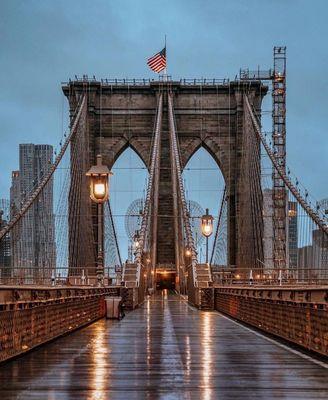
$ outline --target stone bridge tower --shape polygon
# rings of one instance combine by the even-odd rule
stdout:
[[[228,263],[234,266],[252,268],[263,259],[263,251],[254,227],[262,229],[262,206],[255,213],[251,208],[252,188],[250,177],[253,173],[260,182],[260,170],[253,171],[250,152],[260,159],[259,144],[250,142],[248,138],[251,128],[245,114],[244,97],[246,92],[256,110],[260,110],[262,99],[268,89],[259,82],[221,81],[189,81],[185,80],[165,82],[144,80],[134,81],[72,81],[64,86],[63,90],[69,101],[71,112],[74,112],[79,95],[86,90],[88,95],[88,106],[85,130],[86,144],[81,151],[81,157],[86,160],[84,168],[88,169],[95,161],[96,156],[100,151],[105,162],[110,169],[122,152],[130,146],[149,168],[154,125],[159,91],[169,90],[173,92],[174,112],[183,168],[195,152],[202,146],[213,156],[225,179],[228,207]],[[170,218],[159,217],[163,215],[169,215],[172,211],[172,185],[169,164],[170,153],[168,143],[167,101],[164,97],[162,129],[158,216],[157,263],[174,263],[174,232]],[[92,269],[95,262],[92,255],[88,258],[78,241],[81,231],[85,228],[81,222],[78,228],[71,229],[70,252],[75,254],[71,261]],[[262,193],[258,193],[256,202],[262,205]],[[83,199],[89,204],[85,207],[92,208],[88,199]],[[74,202],[74,196],[70,196],[70,202]]]

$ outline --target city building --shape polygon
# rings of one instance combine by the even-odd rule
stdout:
[[[308,280],[312,278],[315,278],[312,261],[313,259],[313,246],[311,245],[307,245],[298,249],[298,277],[297,275],[298,280]]]
[[[298,220],[297,201],[288,201],[288,250],[289,270],[291,274],[296,275],[295,273],[298,265]]]
[[[14,229],[12,237],[12,264],[13,268],[18,269],[18,273],[25,269],[24,276],[34,277],[38,275],[49,277],[54,269],[56,262],[55,233],[55,229],[53,205],[53,181],[50,181],[40,195],[38,201],[34,203],[28,211],[20,224]],[[19,149],[19,171],[13,171],[12,176],[12,183],[10,191],[10,202],[11,216],[14,216],[27,199],[29,195],[37,186],[48,171],[53,159],[53,147],[49,145],[20,144]]]
[[[273,204],[272,189],[263,189],[263,223],[264,227],[263,232],[263,241],[264,257],[264,261],[265,269],[269,271],[274,268],[273,261],[273,237],[274,233],[273,228]]]
[[[298,279],[304,280],[311,279],[317,280],[328,279],[328,240],[325,234],[319,229],[314,229],[312,232],[312,236],[311,241],[309,244],[298,249]]]
[[[0,242],[0,278],[6,277],[10,277],[11,273],[11,243],[10,234],[8,233]],[[0,199],[0,229],[6,226],[10,218],[10,203],[8,199]]]
[[[312,233],[313,260],[313,265],[319,279],[328,279],[328,240],[326,235],[319,229],[315,229]]]
[[[20,175],[19,170],[14,170],[16,171],[12,171],[11,179],[10,196],[10,218],[12,219],[17,213],[20,210],[21,206],[20,180]],[[15,267],[21,267],[22,263],[22,258],[20,248],[21,250],[21,241],[22,235],[19,234],[19,226],[17,225],[12,229],[10,238],[11,242],[11,262],[12,270],[16,273]]]
[[[15,215],[20,208],[21,206],[20,184],[20,175],[18,170],[14,170],[16,171],[12,171],[12,177],[10,192],[10,214],[11,218]]]
[[[328,279],[328,241],[320,230],[313,230],[313,245],[314,259],[315,265],[319,272],[319,277],[322,279]],[[328,220],[328,198],[325,198],[316,203],[321,210]]]
[[[320,208],[327,216],[328,218],[328,198],[324,198],[326,199],[323,199],[317,202],[317,206],[321,207]]]
[[[273,237],[274,233],[273,224],[273,206],[272,189],[263,189],[263,216],[264,230],[263,234],[264,256],[264,263],[267,270],[274,269],[273,260]],[[292,275],[296,275],[296,271],[298,264],[298,223],[297,202],[293,201],[288,201],[287,237],[288,239],[287,246],[288,255],[287,258],[287,267]]]

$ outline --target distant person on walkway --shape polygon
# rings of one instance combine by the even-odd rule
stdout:
[[[124,310],[124,306],[123,299],[121,299],[118,305],[118,319],[120,320],[124,318],[125,316]]]

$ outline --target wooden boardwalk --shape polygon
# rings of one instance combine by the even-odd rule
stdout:
[[[102,320],[40,348],[16,360],[6,363],[0,367],[0,399],[46,399],[50,400],[71,399],[92,399],[96,400],[115,399],[205,399],[328,399],[328,370],[261,337],[215,312],[201,312],[193,309],[181,298],[161,293],[119,322]]]

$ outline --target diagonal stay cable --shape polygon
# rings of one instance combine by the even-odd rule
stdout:
[[[246,105],[251,117],[255,130],[255,131],[262,143],[273,165],[288,188],[311,219],[312,219],[325,234],[328,235],[328,227],[315,210],[313,210],[294,185],[289,178],[285,175],[283,167],[280,167],[273,152],[267,143],[261,131],[259,122],[253,112],[247,96],[245,98]]]
[[[221,225],[222,219],[223,210],[225,202],[226,192],[226,186],[225,186],[221,201],[220,209],[218,219],[214,242],[211,255],[210,264],[211,265],[212,265],[214,256],[215,251],[216,253],[216,248],[218,241],[219,230]]]
[[[147,188],[145,204],[142,219],[140,231],[140,245],[136,252],[135,261],[138,267],[138,282],[140,278],[140,274],[142,259],[142,255],[145,243],[146,234],[149,227],[148,225],[149,219],[149,214],[151,203],[151,197],[153,186],[158,156],[158,150],[160,141],[160,137],[162,120],[162,107],[163,103],[162,94],[160,94],[158,102],[157,111],[155,130],[155,135],[153,143],[151,157],[150,174]]]
[[[50,168],[48,173],[44,177],[38,186],[29,197],[24,204],[21,209],[11,220],[0,232],[0,240],[9,232],[26,213],[40,194],[41,192],[52,177],[57,167],[62,159],[71,140],[76,130],[82,111],[85,106],[86,102],[86,96],[82,95],[84,96],[79,100],[78,111],[76,112],[71,125],[70,133],[68,136],[54,162]]]
[[[119,247],[117,237],[113,216],[111,207],[110,202],[108,199],[107,202],[109,213],[111,227],[113,232],[116,249],[119,262],[119,263],[122,268],[122,261]]]
[[[191,265],[193,269],[194,273],[193,275],[195,280],[196,275],[196,271],[195,269],[198,262],[197,259],[197,254],[193,236],[189,217],[187,204],[184,191],[179,153],[178,145],[177,141],[173,109],[172,96],[169,92],[168,97],[169,126],[170,130],[172,146],[172,154],[175,165],[176,174],[178,183],[179,189],[180,200],[182,205],[182,216],[185,228],[187,243],[188,247],[191,252]]]

